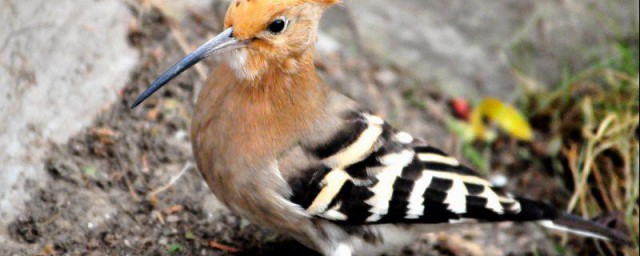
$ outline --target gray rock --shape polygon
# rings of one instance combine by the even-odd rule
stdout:
[[[565,68],[569,70],[582,68],[596,57],[606,56],[611,40],[638,36],[638,0],[610,0],[606,1],[588,0],[583,1],[569,0],[558,1],[554,0],[527,1],[517,0],[472,1],[464,0],[438,1],[412,0],[393,1],[383,0],[347,0],[345,4],[354,19],[360,38],[361,45],[381,59],[389,61],[411,71],[423,81],[436,81],[444,92],[455,96],[477,97],[482,94],[505,97],[517,87],[512,70],[517,69],[543,83],[552,84],[557,81]],[[334,9],[325,20],[327,31],[347,45],[355,41],[347,29],[344,9]]]
[[[116,0],[94,1],[76,1],[68,0],[54,1],[36,0],[28,1],[6,0],[0,9],[0,100],[0,186],[0,244],[4,244],[6,231],[4,227],[13,216],[24,208],[22,203],[29,198],[27,191],[36,191],[36,187],[46,181],[42,162],[49,142],[62,143],[88,125],[98,113],[116,99],[118,89],[123,87],[129,78],[129,73],[138,60],[136,51],[129,46],[126,39],[130,13],[124,3]],[[25,180],[36,180],[36,185],[26,186]]]

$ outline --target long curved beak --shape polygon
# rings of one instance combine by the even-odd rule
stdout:
[[[153,82],[149,88],[138,97],[131,107],[133,109],[143,102],[166,84],[186,70],[213,54],[220,53],[235,49],[241,48],[246,46],[246,42],[237,40],[233,35],[233,27],[227,29],[188,55],[168,70],[154,82]]]

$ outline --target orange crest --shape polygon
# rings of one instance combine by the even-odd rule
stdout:
[[[288,9],[295,6],[306,3],[323,5],[327,8],[340,2],[340,0],[234,0],[230,5],[225,20],[225,28],[232,27],[236,28],[234,35],[239,39],[248,39],[264,30],[269,23]]]

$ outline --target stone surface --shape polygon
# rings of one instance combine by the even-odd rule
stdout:
[[[359,31],[361,45],[379,57],[410,70],[424,81],[436,81],[444,91],[450,94],[471,97],[482,95],[495,95],[507,98],[517,87],[512,70],[517,69],[546,84],[551,84],[559,79],[563,70],[581,68],[595,57],[606,55],[612,40],[638,36],[638,0],[609,0],[605,1],[591,0],[555,0],[523,1],[519,0],[475,1],[460,0],[442,1],[408,0],[390,2],[386,0],[348,0],[344,3],[349,9]],[[354,38],[345,32],[345,10],[335,9],[325,20],[330,33],[346,43],[353,42]]]
[[[23,209],[22,202],[30,197],[28,191],[35,191],[48,177],[44,170],[42,161],[50,142],[65,143],[68,138],[90,124],[95,116],[117,98],[119,90],[129,78],[129,72],[137,62],[137,52],[128,45],[126,36],[131,14],[123,2],[115,0],[93,1],[80,1],[66,0],[56,1],[34,0],[30,1],[4,0],[0,9],[0,92],[0,179],[0,245],[3,241],[4,227],[14,215]]]

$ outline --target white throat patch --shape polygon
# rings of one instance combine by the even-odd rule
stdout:
[[[234,72],[237,78],[242,79],[249,80],[253,80],[258,76],[257,71],[250,70],[247,64],[248,56],[246,49],[237,49],[239,50],[232,51],[227,55],[226,60],[229,66]]]

